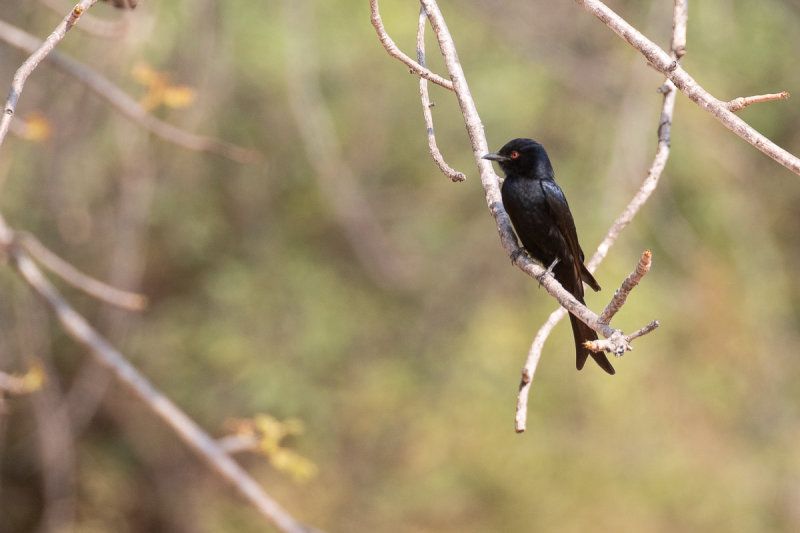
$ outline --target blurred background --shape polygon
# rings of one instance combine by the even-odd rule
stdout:
[[[616,363],[614,378],[591,364],[576,373],[571,331],[564,320],[548,341],[531,390],[527,433],[515,435],[513,421],[519,375],[531,341],[556,302],[509,262],[488,211],[455,97],[439,87],[430,87],[438,142],[447,161],[469,179],[451,184],[429,159],[415,76],[383,50],[369,21],[368,1],[144,1],[130,14],[100,4],[89,15],[125,23],[128,31],[109,40],[75,29],[57,49],[105,75],[137,101],[149,97],[139,72],[162,71],[191,105],[149,102],[153,115],[190,132],[217,137],[261,153],[248,164],[182,148],[145,132],[65,73],[43,63],[28,81],[17,111],[21,120],[46,125],[47,135],[10,136],[0,150],[0,208],[13,228],[26,230],[83,271],[151,298],[144,313],[117,311],[55,281],[72,303],[146,375],[213,436],[226,434],[230,420],[263,414],[301,419],[306,431],[284,444],[316,464],[316,475],[300,483],[256,455],[237,456],[267,491],[299,519],[330,531],[464,532],[509,531],[797,531],[800,527],[800,300],[800,179],[744,142],[679,94],[672,129],[672,153],[659,188],[595,274],[604,291],[586,294],[589,307],[599,312],[647,247],[653,250],[653,267],[613,324],[628,333],[657,318],[662,326]],[[22,373],[40,360],[49,379],[38,393],[8,398],[0,422],[0,532],[270,532],[264,520],[205,468],[169,430],[67,337],[10,267],[0,269],[0,371]],[[493,149],[518,136],[534,137],[548,149],[588,256],[643,180],[655,151],[662,77],[634,50],[573,2],[463,0],[440,2]],[[793,0],[690,2],[686,70],[719,99],[786,90],[800,95],[800,8]],[[780,145],[800,154],[800,103],[793,99],[748,107],[739,115]],[[673,2],[619,0],[610,6],[665,49],[669,46]],[[37,2],[0,1],[3,20],[43,39],[71,7],[64,1],[60,15]],[[383,0],[380,7],[388,32],[413,57],[418,3]],[[6,87],[26,54],[0,42],[0,71]],[[430,30],[428,66],[445,73]]]

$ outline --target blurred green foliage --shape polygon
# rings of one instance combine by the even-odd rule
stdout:
[[[157,109],[154,114],[182,128],[259,149],[264,159],[246,166],[172,145],[141,131],[72,79],[44,63],[28,81],[19,112],[39,111],[51,124],[53,135],[42,144],[9,137],[0,151],[1,210],[14,227],[27,230],[81,269],[106,280],[122,267],[111,259],[134,230],[142,273],[125,278],[153,301],[141,317],[126,314],[127,332],[111,329],[108,309],[67,289],[70,300],[108,335],[153,382],[212,433],[222,435],[226,420],[262,413],[302,419],[307,431],[286,444],[318,466],[318,476],[299,486],[257,456],[241,459],[269,493],[300,519],[332,531],[484,532],[489,531],[797,531],[800,527],[800,392],[800,281],[800,181],[679,95],[672,133],[672,155],[658,190],[596,273],[604,292],[586,295],[589,306],[599,312],[646,247],[654,251],[654,265],[614,325],[630,332],[657,317],[663,325],[617,363],[613,379],[591,365],[576,373],[567,322],[558,326],[548,342],[532,390],[527,434],[515,435],[512,420],[520,369],[537,328],[556,305],[532,280],[508,264],[489,215],[453,94],[431,87],[439,146],[451,165],[468,174],[468,182],[454,185],[439,174],[428,156],[415,77],[383,51],[370,24],[367,1],[310,2],[314,18],[293,22],[280,2],[166,0],[139,4],[126,37],[108,42],[74,30],[58,48],[102,72],[137,98],[144,94],[130,73],[142,61],[197,91],[191,109]],[[655,149],[661,77],[614,34],[572,2],[472,0],[441,3],[493,148],[518,135],[535,137],[547,147],[576,219],[583,247],[589,255],[645,175]],[[264,531],[264,522],[207,472],[162,424],[121,388],[112,385],[92,422],[75,436],[75,532]],[[688,53],[682,65],[719,99],[784,90],[800,94],[800,12],[794,0],[690,2]],[[409,287],[385,286],[359,261],[315,175],[288,103],[286,31],[304,31],[316,44],[319,83],[342,153],[411,278]],[[36,412],[27,396],[12,400],[0,426],[0,532],[34,531],[45,509]],[[8,267],[0,272],[0,370],[21,373],[29,366],[24,331],[31,297]],[[792,99],[748,107],[740,115],[791,152],[800,153],[800,105]],[[66,391],[75,385],[89,356],[45,322],[51,377],[47,385]],[[671,31],[671,2],[620,0],[609,5],[665,48]],[[384,23],[398,45],[413,57],[418,7],[414,2],[382,1]],[[59,19],[35,2],[6,2],[2,18],[42,37]],[[2,44],[0,78],[8,81],[24,56]],[[428,33],[428,65],[443,73],[435,41]],[[134,197],[141,204],[133,216],[125,210]],[[115,16],[106,5],[91,14]]]

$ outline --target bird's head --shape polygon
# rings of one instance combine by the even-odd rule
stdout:
[[[553,172],[549,158],[543,146],[535,140],[524,138],[519,138],[510,141],[497,152],[486,154],[481,158],[493,161],[497,161],[506,175],[515,174],[537,178],[552,178]]]

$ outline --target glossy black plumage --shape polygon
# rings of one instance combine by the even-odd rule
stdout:
[[[574,221],[566,199],[560,187],[555,182],[553,169],[545,149],[537,142],[531,139],[513,139],[495,154],[486,154],[483,158],[498,162],[506,177],[501,188],[503,203],[519,239],[530,256],[546,268],[558,260],[552,271],[555,279],[579,301],[584,303],[584,281],[597,292],[601,288],[584,264],[584,254],[579,245]],[[570,313],[570,317],[576,349],[576,366],[580,370],[590,355],[602,369],[611,374],[616,373],[604,353],[594,352],[586,348],[583,342],[598,339],[597,333]]]

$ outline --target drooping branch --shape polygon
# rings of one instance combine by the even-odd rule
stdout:
[[[437,145],[433,124],[433,119],[431,109],[434,105],[430,100],[428,89],[428,83],[426,78],[420,77],[419,81],[421,102],[428,140],[429,150],[434,161],[442,173],[453,182],[463,182],[466,178],[465,174],[454,169],[445,161]],[[425,41],[424,37],[427,20],[427,16],[424,7],[421,7],[419,16],[417,38],[417,53],[418,63],[425,68]]]

